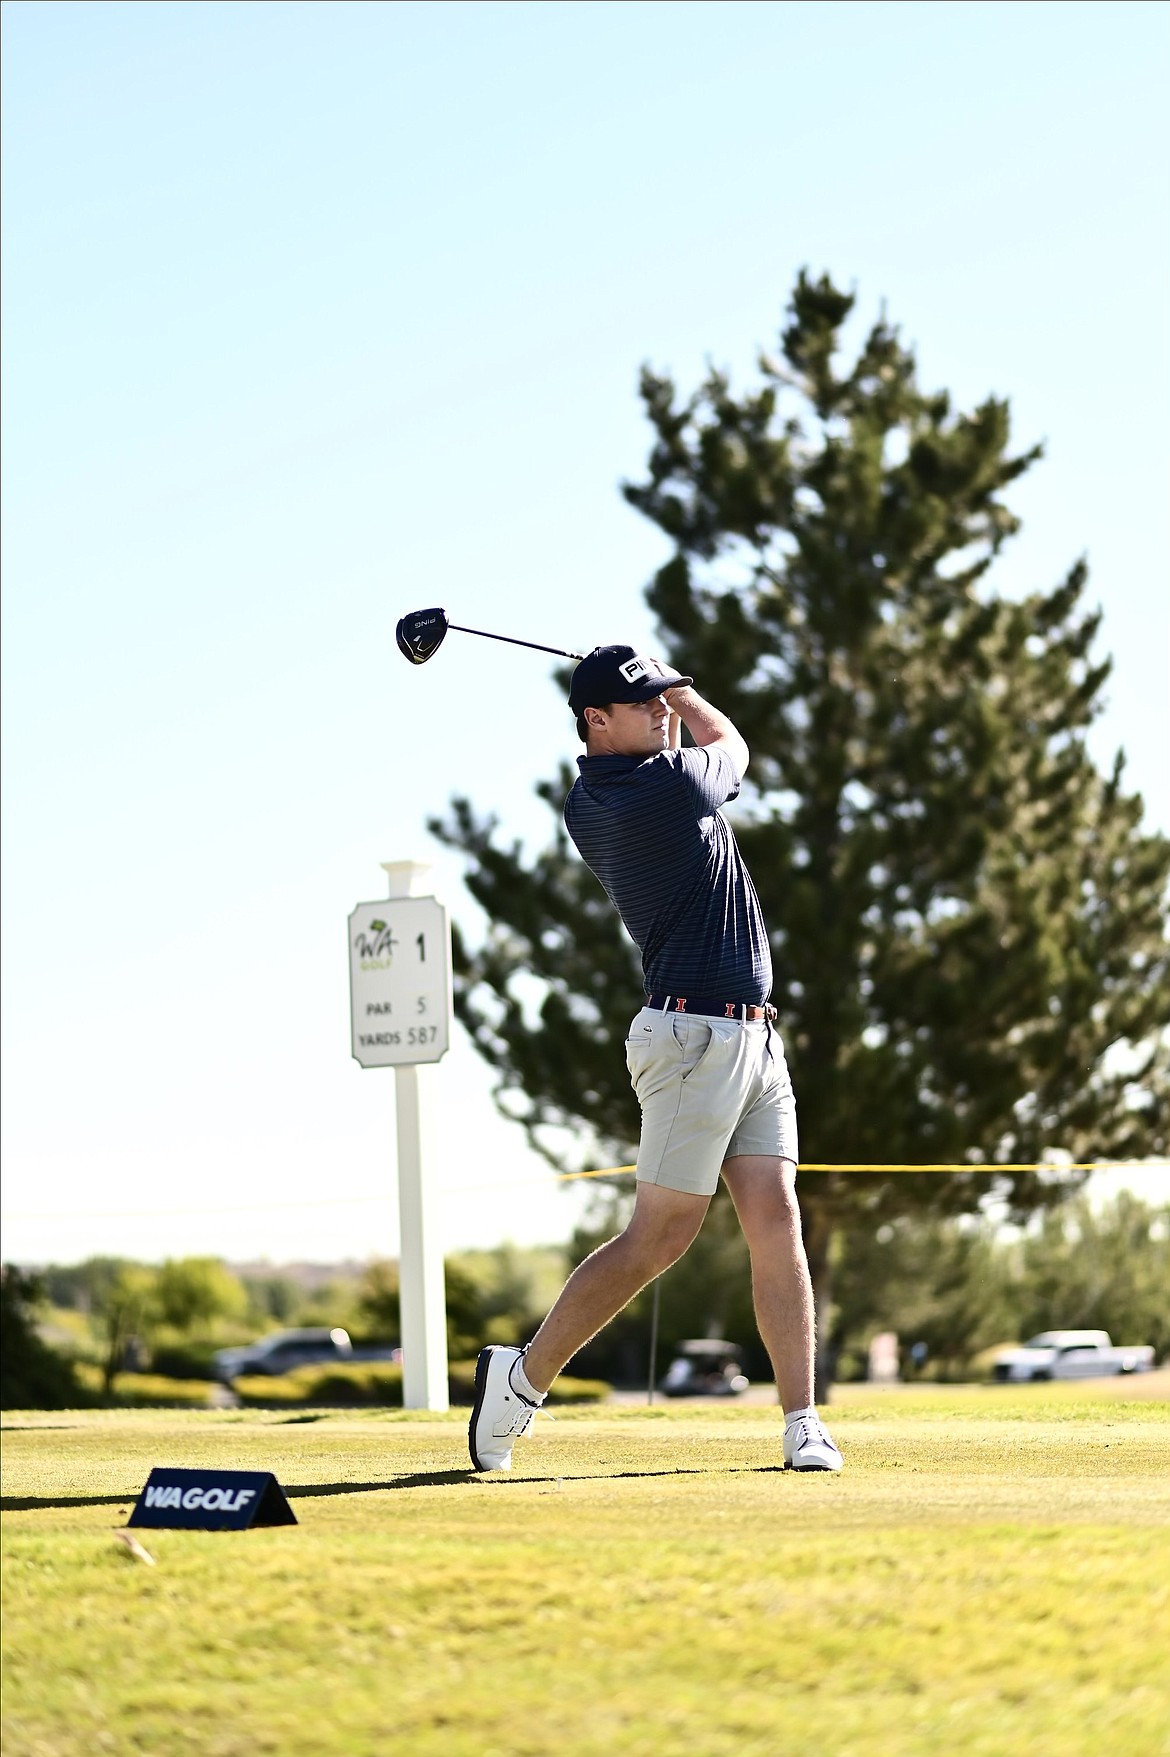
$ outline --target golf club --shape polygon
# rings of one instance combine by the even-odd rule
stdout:
[[[396,637],[398,648],[411,663],[421,665],[432,657],[450,629],[578,660],[582,658],[582,654],[450,623],[443,608],[432,608],[406,614],[397,622]]]

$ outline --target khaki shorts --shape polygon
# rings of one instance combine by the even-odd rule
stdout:
[[[795,1099],[780,1037],[766,1021],[746,1022],[714,1016],[667,1013],[644,1008],[634,1017],[626,1042],[627,1066],[643,1114],[636,1178],[690,1194],[713,1195],[724,1159],[750,1154],[799,1160]]]

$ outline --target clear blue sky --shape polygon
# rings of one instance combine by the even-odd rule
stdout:
[[[354,902],[382,894],[381,859],[436,854],[439,889],[472,928],[456,865],[429,843],[424,820],[462,790],[528,839],[546,833],[532,784],[578,748],[544,658],[453,635],[431,666],[412,671],[394,651],[393,625],[404,609],[444,603],[453,617],[567,647],[652,636],[641,590],[664,551],[617,491],[648,451],[635,380],[645,359],[692,385],[710,358],[742,377],[774,335],[801,264],[857,287],[861,322],[886,309],[918,348],[923,379],[969,404],[991,392],[1011,396],[1018,444],[1044,439],[1048,456],[1014,496],[1026,526],[998,576],[1007,591],[1050,585],[1084,552],[1116,670],[1094,748],[1103,763],[1122,745],[1153,824],[1170,831],[1170,606],[1165,499],[1168,440],[1168,8],[1143,4],[145,4],[17,4],[4,6],[5,1254],[25,1261],[109,1251],[329,1258],[395,1250],[392,1079],[349,1060],[344,922]],[[462,1042],[442,1066],[441,1163],[448,1246],[561,1237],[578,1208],[491,1107],[489,1076]]]

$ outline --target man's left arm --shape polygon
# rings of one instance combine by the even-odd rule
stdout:
[[[668,696],[664,696],[668,711],[668,736],[667,749],[676,750],[681,748],[683,723],[681,716],[675,708],[670,703]],[[667,669],[660,659],[655,658],[651,661],[665,676]]]
[[[693,687],[680,685],[664,692],[664,699],[669,710],[680,715],[698,748],[703,749],[717,748],[725,753],[734,769],[737,779],[742,779],[748,766],[749,752],[746,742],[730,719],[702,698]]]
[[[681,748],[682,740],[682,717],[668,704],[669,713],[668,730],[668,749],[675,750]]]

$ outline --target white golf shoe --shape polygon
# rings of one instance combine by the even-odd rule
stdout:
[[[784,1467],[800,1471],[824,1471],[839,1472],[844,1467],[840,1451],[814,1411],[810,1409],[787,1416],[783,1439]]]
[[[472,1463],[477,1471],[509,1471],[512,1467],[512,1448],[515,1440],[528,1434],[544,1398],[533,1401],[516,1389],[512,1381],[512,1369],[522,1358],[524,1351],[517,1347],[493,1345],[482,1349],[477,1362],[474,1399],[469,1425],[469,1445]]]

